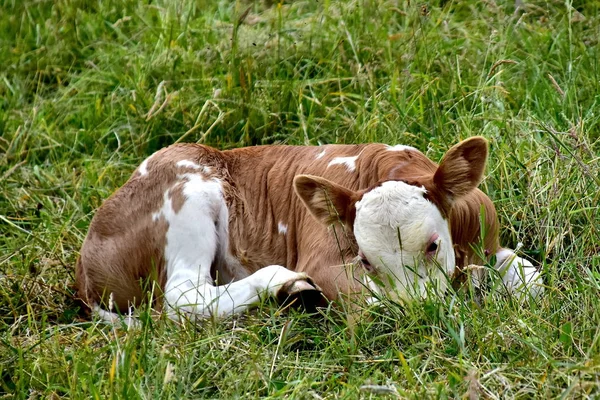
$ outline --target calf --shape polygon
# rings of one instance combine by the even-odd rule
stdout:
[[[166,302],[169,311],[195,316],[224,315],[241,312],[265,296],[287,297],[319,291],[331,301],[343,294],[351,295],[366,288],[373,292],[403,298],[425,296],[433,290],[441,293],[466,265],[485,263],[473,248],[482,244],[486,257],[496,255],[496,266],[507,289],[520,294],[527,289],[539,294],[541,279],[532,264],[499,245],[497,216],[492,201],[478,189],[487,159],[487,141],[475,136],[452,147],[443,158],[439,166],[413,147],[378,144],[306,146],[261,146],[222,151],[196,144],[174,145],[156,152],[143,162],[128,181],[101,206],[92,221],[75,270],[79,297],[105,318],[113,321],[116,314],[109,311],[123,312],[149,298]]]

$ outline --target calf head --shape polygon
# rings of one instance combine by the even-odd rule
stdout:
[[[474,137],[457,144],[448,151],[437,168],[432,162],[431,168],[425,168],[421,165],[403,165],[393,170],[387,178],[367,190],[354,191],[319,177],[304,175],[297,176],[294,181],[296,192],[310,212],[319,220],[327,224],[340,220],[355,237],[358,247],[357,257],[371,276],[380,278],[372,280],[380,282],[377,288],[385,287],[405,299],[416,296],[425,297],[428,291],[427,286],[433,285],[435,290],[444,291],[455,269],[455,257],[448,219],[453,203],[477,187],[482,178],[487,157],[487,141],[480,137]]]

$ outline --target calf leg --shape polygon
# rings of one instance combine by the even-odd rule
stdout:
[[[168,283],[165,297],[172,310],[182,312],[193,317],[224,316],[239,313],[260,302],[262,297],[274,296],[283,300],[289,296],[293,296],[305,291],[318,291],[306,274],[294,272],[278,265],[272,265],[261,269],[244,279],[219,286],[214,286],[212,282],[198,274],[200,268],[181,268],[173,278]]]
[[[541,295],[544,289],[541,275],[533,265],[527,260],[518,256],[511,249],[502,248],[496,254],[496,263],[495,267],[502,278],[504,286],[509,292],[515,295],[520,299],[525,295],[529,295],[535,298]]]
[[[218,249],[227,249],[228,210],[222,194],[221,184],[216,180],[205,180],[202,176],[192,175],[185,184],[183,190],[185,201],[175,213],[166,197],[165,204],[155,218],[165,218],[169,224],[165,252],[165,258],[167,266],[167,278],[164,295],[172,313],[179,311],[192,316],[206,317],[211,315],[222,316],[241,312],[260,301],[261,296],[268,295],[283,297],[287,294],[293,295],[306,290],[317,291],[306,274],[294,272],[278,265],[272,265],[261,269],[251,275],[222,286],[215,286],[211,276],[211,269],[216,257],[224,257]]]

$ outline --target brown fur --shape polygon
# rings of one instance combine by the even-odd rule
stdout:
[[[486,228],[485,247],[493,254],[498,247],[498,226],[494,205],[481,191],[470,189],[481,180],[481,174],[472,177],[471,186],[451,179],[455,170],[483,169],[483,165],[476,166],[487,149],[484,139],[474,138],[456,154],[448,153],[442,162],[443,169],[416,150],[390,151],[382,144],[342,145],[328,145],[319,147],[261,146],[222,151],[195,144],[173,145],[154,154],[147,164],[148,174],[142,177],[137,170],[127,183],[103,204],[92,221],[78,261],[76,279],[80,297],[90,304],[105,301],[107,294],[112,292],[117,306],[122,310],[130,304],[138,304],[144,297],[142,282],[158,282],[163,289],[166,276],[163,256],[168,225],[165,220],[153,221],[151,215],[162,207],[164,192],[168,190],[176,212],[183,206],[182,180],[176,176],[181,172],[198,173],[208,178],[217,178],[222,182],[230,215],[229,226],[230,253],[240,264],[214,265],[213,276],[218,276],[220,283],[244,277],[267,265],[278,264],[299,272],[305,272],[321,287],[328,298],[334,299],[341,293],[351,293],[356,285],[355,275],[363,271],[350,271],[343,266],[354,258],[358,251],[352,232],[354,205],[361,194],[385,180],[395,179],[426,187],[429,197],[445,215],[449,215],[458,266],[462,267],[476,259],[471,245],[479,242],[479,211],[482,203],[486,211]],[[355,171],[349,171],[344,164],[328,165],[333,157],[358,156]],[[179,160],[188,160],[210,168],[210,174],[174,165]],[[288,226],[285,236],[278,231],[279,222]],[[458,198],[468,192],[454,203],[448,200],[449,196]],[[314,216],[329,223],[318,223]],[[323,150],[326,155],[317,158]],[[310,206],[312,214],[303,203]]]

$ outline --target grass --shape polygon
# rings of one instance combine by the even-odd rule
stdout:
[[[600,2],[544,1],[358,1],[302,0],[284,3],[198,0],[191,2],[117,0],[99,1],[0,0],[0,392],[4,398],[223,398],[276,397],[311,398],[591,398],[600,395],[600,39]],[[541,266],[548,289],[542,300],[521,305],[509,298],[488,295],[477,305],[464,292],[407,306],[388,303],[356,320],[337,308],[315,316],[280,313],[272,303],[239,318],[180,328],[166,321],[146,318],[140,331],[125,331],[86,320],[72,298],[73,266],[93,213],[151,152],[177,141],[201,142],[221,148],[274,143],[302,144],[379,142],[415,145],[437,161],[453,143],[476,134],[490,139],[491,155],[483,188],[496,203],[503,227],[503,243],[514,248],[521,241],[524,253]]]

